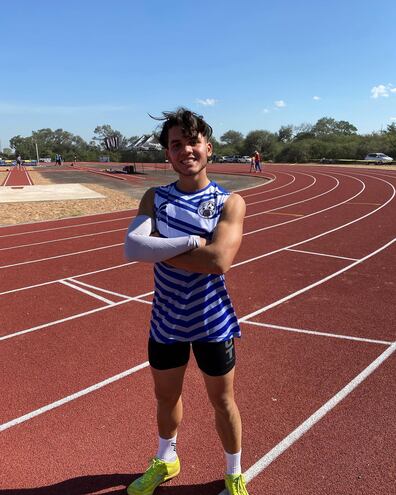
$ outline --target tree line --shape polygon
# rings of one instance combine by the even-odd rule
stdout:
[[[362,160],[369,152],[381,152],[396,158],[396,123],[389,124],[386,129],[368,134],[358,134],[357,129],[353,124],[342,120],[338,121],[329,117],[323,117],[314,124],[304,123],[297,126],[289,125],[281,126],[277,133],[264,130],[253,130],[244,136],[240,131],[228,130],[218,139],[212,137],[214,156],[252,155],[255,150],[259,151],[264,161],[305,163],[325,158],[335,160],[345,159]],[[10,148],[3,150],[4,158],[12,158],[19,154],[25,159],[36,159],[36,146],[41,158],[50,157],[60,153],[65,161],[98,161],[100,156],[108,156],[110,161],[129,162],[164,162],[164,153],[156,151],[143,152],[135,151],[132,146],[139,136],[126,137],[109,125],[102,125],[95,128],[92,139],[88,142],[82,138],[62,129],[51,130],[50,128],[33,131],[30,137],[14,136],[10,141]],[[117,150],[107,151],[104,139],[117,135],[119,145]]]

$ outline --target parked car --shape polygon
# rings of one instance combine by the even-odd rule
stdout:
[[[225,156],[223,157],[224,161],[223,163],[233,163],[235,160],[234,156]]]
[[[388,163],[393,162],[393,158],[388,156],[383,153],[370,153],[363,159],[369,163],[381,164]]]
[[[238,163],[251,163],[251,157],[249,156],[240,156],[242,157],[238,157]]]

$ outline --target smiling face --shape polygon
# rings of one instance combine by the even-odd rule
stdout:
[[[184,135],[182,127],[178,126],[174,126],[169,129],[168,144],[168,148],[166,152],[167,159],[171,162],[175,171],[179,174],[180,178],[194,177],[202,173],[206,176],[206,168],[208,159],[212,154],[212,144],[199,132],[196,137]]]

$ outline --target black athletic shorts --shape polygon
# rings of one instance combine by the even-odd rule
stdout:
[[[213,376],[222,376],[229,372],[235,365],[235,347],[233,338],[227,341],[217,342],[177,342],[170,344],[159,343],[150,338],[148,344],[148,353],[150,365],[157,370],[165,370],[175,368],[186,365],[189,360],[191,346],[198,366],[201,370],[208,375]]]

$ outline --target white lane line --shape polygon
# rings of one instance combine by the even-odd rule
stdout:
[[[51,410],[64,405],[74,400],[104,387],[119,380],[127,377],[149,366],[148,360],[147,361],[125,371],[77,392],[52,403],[30,412],[30,413],[24,415],[7,422],[0,425],[0,431],[3,431],[17,425],[22,423]]]
[[[31,180],[30,176],[27,171],[25,167],[23,167],[23,170],[29,183],[29,185],[33,185],[32,181]]]
[[[256,185],[234,190],[235,193],[238,193],[251,190],[253,189],[264,188],[268,187],[272,183],[277,180],[277,176],[273,174],[267,174],[266,179],[267,177],[268,181],[264,183],[261,182],[257,184]],[[264,191],[253,194],[262,194]],[[268,177],[268,175],[272,175],[272,178]],[[243,196],[246,197],[248,196]]]
[[[5,335],[0,337],[0,341],[6,340],[37,331],[53,326],[77,319],[83,317],[99,312],[133,301],[146,304],[153,304],[149,301],[146,301],[137,297],[132,297],[120,301],[111,303],[101,307],[81,313],[50,322],[45,323],[40,325],[23,330],[10,334]]]
[[[373,214],[377,211],[386,206],[394,197],[396,191],[393,185],[381,179],[377,179],[391,186],[393,193],[391,197],[380,207],[352,221],[325,232],[291,245],[283,247],[273,251],[243,261],[232,265],[232,268],[266,257],[308,242],[343,228],[363,219]],[[7,291],[1,292],[0,296],[16,292],[46,285],[57,282],[61,279],[56,279],[56,280],[24,287]],[[76,278],[85,276],[122,267],[135,263],[137,262],[131,262],[110,267],[73,276],[72,278]],[[244,236],[258,231],[254,231],[252,232],[243,233]],[[291,222],[298,221],[299,219],[289,221]],[[268,227],[264,228],[259,230],[264,230]],[[288,224],[289,222],[283,222]]]
[[[0,267],[0,269],[8,268],[32,263],[36,263],[50,260],[59,258],[81,254],[97,250],[102,250],[104,249],[122,245],[125,243],[117,243],[119,244],[114,244],[97,248],[76,252],[69,253],[35,260],[20,262],[13,264],[5,265]],[[281,225],[298,220],[301,220],[302,218],[299,218],[292,220],[279,224],[272,226],[267,227],[253,231],[242,234],[245,236],[254,233]],[[335,205],[315,213],[307,215],[304,218],[308,218],[308,217],[316,214],[339,205]]]
[[[330,189],[319,194],[315,196],[304,199],[299,201],[275,208],[268,210],[263,211],[265,212],[259,212],[254,214],[246,215],[245,218],[249,218],[278,211],[279,210],[307,202],[317,198],[328,194],[339,187],[340,182],[336,178],[326,174],[318,174],[334,179],[336,182],[334,186]],[[278,225],[282,225],[284,224],[280,224]]]
[[[78,291],[79,291],[89,296],[99,300],[109,305],[113,305],[114,301],[105,298],[93,292],[83,288],[77,285],[78,284],[73,284],[66,280],[61,280],[60,283]]]
[[[388,341],[378,340],[339,334],[309,330],[270,324],[251,321],[244,321],[240,323],[256,326],[263,327],[289,332],[306,334],[310,335],[327,337],[355,341],[373,344],[386,345],[390,345],[394,342]]]
[[[271,192],[284,188],[294,183],[296,179],[296,176],[284,172],[278,172],[278,177],[277,175],[276,180],[279,180],[279,177],[280,173],[282,173],[284,175],[292,177],[292,180],[289,182],[282,185],[281,186],[266,190],[261,191],[253,194],[251,194],[244,196],[244,198],[253,196],[257,195]]]
[[[36,233],[52,231],[64,229],[69,229],[77,227],[89,226],[99,224],[120,221],[125,220],[129,220],[133,217],[128,216],[126,217],[121,217],[112,219],[90,222],[78,224],[68,225],[58,227],[54,227],[45,229],[40,229],[15,233],[9,234],[0,235],[0,238],[12,237],[17,236],[31,234],[36,234]],[[67,219],[67,218],[63,219],[57,220],[50,220],[44,223],[56,222],[60,222]],[[108,213],[99,214],[95,215],[95,218],[101,215],[108,215],[115,212],[106,212]],[[122,213],[123,211],[127,211],[136,212],[136,209],[129,210],[122,210],[115,213]],[[18,224],[18,226],[23,225],[31,225],[36,222],[31,222],[26,224]],[[9,224],[0,227],[0,228],[10,228]],[[75,217],[69,217],[68,219],[75,219]],[[83,216],[92,216],[92,214],[88,215]],[[37,222],[38,223],[43,223],[42,222]]]
[[[122,228],[109,230],[78,235],[54,239],[50,239],[45,241],[31,243],[5,247],[0,248],[0,251],[14,250],[16,249],[29,247],[65,241],[72,240],[89,237],[108,234],[122,231],[126,232],[126,227]],[[286,205],[281,208],[285,208],[293,205]],[[130,221],[136,216],[134,215],[130,217]],[[251,205],[257,203],[248,203],[247,206]],[[275,199],[274,197],[269,199]],[[294,191],[299,192],[300,190]],[[255,194],[260,194],[259,192]]]
[[[395,195],[395,189],[392,184],[384,180],[374,177],[375,178],[389,185],[393,190],[392,196],[380,207],[352,221],[313,237],[288,246],[286,246],[270,252],[232,265],[233,268],[241,265],[282,251],[305,243],[350,225],[371,215],[385,206],[392,200]],[[1,292],[0,296],[49,284],[57,282],[61,279],[56,279],[56,280],[24,287],[7,291]],[[117,265],[102,269],[73,276],[73,278],[81,277],[109,270],[119,268],[136,262]],[[281,225],[300,220],[299,218],[254,231],[243,233],[244,236]],[[316,214],[316,213],[305,216],[304,218]],[[329,209],[339,205],[336,205],[326,209]],[[30,262],[24,262],[21,264],[26,264]],[[70,253],[74,255],[79,253]],[[97,249],[105,249],[103,247]],[[326,210],[321,210],[319,213]],[[13,266],[19,265],[17,264]]]
[[[11,173],[13,169],[11,168],[9,171],[7,176],[3,184],[2,185],[3,187],[8,185],[7,184],[7,183],[11,175]]]
[[[338,271],[319,280],[272,303],[242,317],[237,320],[241,323],[245,323],[248,320],[293,298],[309,290],[322,284],[361,263],[390,246],[396,239],[396,238],[375,251]],[[110,308],[132,301],[143,302],[141,303],[151,304],[151,301],[147,301],[141,298],[153,293],[153,291],[145,294],[133,297],[114,303],[110,305],[74,315],[58,320],[50,322],[28,329],[20,331],[0,337],[0,341],[5,340],[29,333],[72,320]]]
[[[139,300],[140,299],[141,299],[150,295],[153,295],[154,293],[154,291],[151,291],[146,293],[135,297],[135,299]],[[150,303],[151,305],[151,302]]]
[[[308,214],[303,217],[290,220],[283,222],[278,224],[272,225],[251,231],[244,235],[250,235],[259,232],[271,229],[276,227],[303,220],[312,216],[314,216],[334,208],[336,208],[344,204],[361,195],[365,189],[365,184],[361,180],[351,176],[345,175],[343,176],[348,177],[358,180],[362,184],[362,188],[354,195],[339,203],[337,203],[321,210],[314,211],[313,213]],[[276,211],[275,210],[270,210],[262,212],[256,213],[257,214],[247,216],[248,219],[251,216],[256,216],[260,215],[265,214],[271,211]]]
[[[99,287],[79,281],[75,280],[71,277],[72,278],[64,279],[76,285],[81,285],[95,290],[101,292],[112,295],[129,300],[131,296],[129,296],[112,291]],[[140,295],[139,298],[141,297]]]
[[[50,260],[55,259],[83,254],[96,251],[110,248],[117,247],[124,245],[124,243],[115,243],[117,244],[108,245],[96,248],[69,253],[38,259],[28,261],[20,262],[13,264],[6,265],[0,266],[0,269],[3,269],[18,266],[29,264],[37,263]]]
[[[314,252],[310,251],[300,250],[290,248],[286,248],[285,251],[290,251],[300,253],[313,255],[341,259],[349,260],[353,261],[357,261],[357,259],[355,258],[346,257],[333,255],[322,253]]]
[[[138,262],[135,261],[112,266],[97,270],[75,275],[67,277],[74,280],[76,278],[88,276],[103,272],[125,267],[131,265],[138,263]],[[64,279],[56,279],[50,281],[23,287],[2,292],[0,292],[0,296],[22,291],[36,288],[57,283]]]
[[[75,227],[89,226],[104,223],[113,222],[121,220],[130,220],[134,217],[128,216],[124,217],[121,217],[104,220],[98,220],[96,221],[78,224],[66,225],[58,227],[54,227],[34,230],[2,235],[0,233],[0,238],[3,238],[17,236],[35,233],[52,231],[57,230],[74,228]],[[112,215],[127,212],[133,213],[135,217],[138,208],[132,208],[130,209],[104,212],[99,214],[93,215],[92,214],[82,215],[79,218],[91,217],[96,218],[106,215]],[[18,226],[28,225],[29,226],[40,223],[60,222],[71,219],[75,220],[75,217],[66,217],[58,220],[49,220],[45,222],[41,221],[35,222],[30,222],[18,224]],[[263,188],[270,183],[265,183],[237,190],[234,192],[241,192],[259,187]],[[0,226],[0,230],[10,228],[10,225]],[[274,174],[269,174],[276,178]]]
[[[52,409],[55,407],[58,407],[66,402],[68,402],[85,394],[98,389],[98,384],[96,384],[83,391],[78,392],[69,396],[65,399],[62,399],[53,403],[43,407],[37,410],[20,417],[3,424],[4,425],[0,425],[0,431],[9,428],[29,419]],[[0,341],[14,336],[19,335],[30,332],[56,324],[65,321],[69,321],[77,318],[83,315],[74,315],[74,316],[62,319],[57,322],[48,323],[35,328],[26,330],[12,335],[5,336],[0,338]],[[263,463],[262,460],[252,466],[248,472],[249,479],[250,479],[259,473],[266,466],[262,467]],[[386,248],[389,245],[384,245],[384,246],[371,254],[371,255],[361,259],[359,262],[351,264],[351,265],[340,271],[330,277],[325,277],[328,279],[339,274],[340,273],[345,271],[351,268],[365,259],[376,254]],[[84,313],[84,315],[90,314],[113,307],[129,302],[129,300],[124,300],[114,304],[100,308]],[[239,319],[239,322],[244,323],[248,323],[246,320],[252,316],[264,311],[264,310],[269,309],[269,305],[261,310],[263,311],[255,312],[251,313]],[[271,462],[288,447],[282,450],[275,447],[275,449],[279,450],[279,454],[275,457],[271,454],[274,450],[274,449],[262,459],[267,459],[269,455],[272,458]],[[352,391],[364,378],[359,381],[356,379],[350,383],[356,382],[356,385],[351,389],[350,384],[342,390],[347,390]],[[379,361],[380,358],[378,358],[374,363],[378,362],[379,363],[375,366],[370,365],[366,370],[370,368],[373,370],[386,358],[382,359],[382,361]],[[396,344],[392,344],[392,346],[386,351],[380,357],[386,355],[388,357],[386,353],[393,348],[392,353],[395,349]],[[137,298],[131,298],[131,300],[142,302],[149,304],[152,302],[141,300]],[[314,423],[309,418],[304,424],[308,422],[312,427]],[[335,397],[341,397],[338,402],[343,399],[341,390],[341,396],[339,392]],[[301,436],[301,434],[298,436],[291,434],[293,438],[295,438],[293,442]],[[109,380],[115,381],[120,378],[111,377]],[[99,386],[100,385],[105,383],[106,384],[108,383],[108,379],[103,382],[100,382]],[[310,284],[309,289],[319,284]],[[297,295],[298,293],[305,292],[305,290],[301,291],[297,291],[295,294]],[[326,405],[319,410],[326,410]],[[147,366],[147,363],[142,363],[144,364],[138,366]],[[318,417],[317,422],[324,415],[323,413],[322,416]],[[363,377],[364,371],[362,374],[358,375],[357,379],[362,375]],[[300,428],[294,431],[296,431],[302,428],[298,427]],[[327,408],[326,414],[329,409]],[[321,284],[324,281],[320,281]],[[127,370],[125,373],[131,370]],[[306,428],[304,432],[308,430]],[[286,441],[285,445],[288,443]],[[139,296],[143,297],[144,295]],[[308,288],[305,289],[308,290]],[[274,304],[277,305],[277,303]]]
[[[384,207],[394,199],[396,192],[395,187],[387,181],[383,181],[391,186],[393,193],[387,201],[379,207],[364,215],[351,221],[334,228],[312,237],[304,240],[284,247],[262,255],[252,258],[247,261],[243,261],[232,265],[232,267],[239,266],[249,262],[263,258],[271,255],[306,243],[344,228],[364,219],[372,215]],[[244,234],[244,235],[248,235],[271,228],[271,226],[253,231],[251,231]],[[284,224],[293,222],[301,220],[301,218],[297,218],[283,223]],[[321,212],[317,212],[303,217],[304,219],[310,216],[315,215]],[[334,206],[321,211],[325,211],[327,210],[336,207]]]
[[[369,254],[362,258],[331,274],[309,285],[274,302],[241,318],[240,321],[244,322],[245,321],[279,305],[300,295],[308,291],[313,288],[318,286],[326,282],[351,269],[361,263],[374,256],[385,249],[393,244],[396,240],[396,238],[393,239],[381,247]]]
[[[305,175],[313,179],[313,182],[299,189],[294,190],[288,193],[287,193],[277,196],[256,201],[248,204],[249,206],[271,201],[276,199],[283,198],[290,195],[299,193],[314,186],[317,181],[318,180],[314,177],[308,174],[301,173],[300,175]]]
[[[383,363],[396,351],[396,343],[394,343],[358,375],[328,401],[287,436],[265,455],[249,468],[244,474],[246,481],[249,482],[257,476],[306,433],[328,413],[352,392]],[[218,495],[227,495],[228,491],[224,490]]]
[[[0,251],[12,250],[34,246],[53,243],[63,241],[78,239],[87,237],[112,233],[122,231],[126,232],[126,227],[123,228],[111,230],[78,235],[62,238],[56,239],[52,239],[44,241],[26,244],[24,244],[0,248]]]

